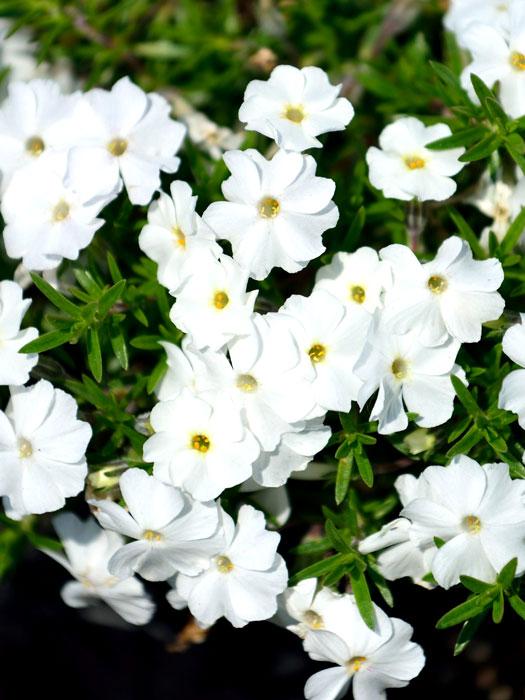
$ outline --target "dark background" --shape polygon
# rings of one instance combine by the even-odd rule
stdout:
[[[187,612],[175,612],[163,600],[163,584],[152,587],[159,606],[155,619],[145,628],[129,627],[105,613],[105,625],[86,619],[86,612],[67,608],[58,593],[69,575],[40,552],[30,551],[13,574],[0,587],[0,699],[8,700],[47,695],[57,700],[73,697],[77,700],[243,700],[302,700],[303,686],[309,676],[325,666],[309,660],[296,636],[269,623],[253,623],[238,631],[223,621],[211,631],[206,643],[192,647],[183,654],[165,650],[188,620]],[[403,582],[394,586],[396,605],[410,623],[416,626],[416,641],[422,644],[428,658],[423,673],[404,690],[388,691],[389,698],[403,699],[524,700],[525,642],[521,620],[508,611],[500,627],[487,623],[463,655],[454,659],[452,655],[456,631],[434,632],[433,626],[440,615],[465,597],[463,592],[428,591]]]

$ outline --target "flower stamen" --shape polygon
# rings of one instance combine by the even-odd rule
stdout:
[[[259,209],[259,215],[263,218],[271,219],[277,217],[280,212],[280,202],[276,199],[272,197],[265,197],[260,201],[258,211]]]
[[[234,569],[234,565],[228,557],[224,555],[218,555],[215,560],[218,571],[223,574],[228,574]]]
[[[326,346],[317,343],[312,345],[308,351],[308,354],[312,363],[319,363],[325,360],[327,352]]]
[[[112,156],[119,157],[123,155],[126,151],[128,147],[128,141],[122,138],[114,138],[109,142],[107,147]]]
[[[202,434],[196,434],[192,436],[190,443],[191,448],[202,453],[207,453],[211,446],[210,440],[206,435]]]
[[[25,146],[26,151],[33,157],[37,157],[41,155],[45,149],[45,144],[42,138],[38,136],[34,136],[27,139]]]

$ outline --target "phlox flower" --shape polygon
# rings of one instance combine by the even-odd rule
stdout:
[[[59,389],[55,389],[47,380],[41,380],[30,387],[11,388],[11,397],[5,412],[0,412],[0,495],[5,496],[6,508],[12,514],[21,517],[27,514],[38,514],[57,510],[63,506],[67,497],[75,496],[82,490],[87,472],[85,454],[92,432],[88,423],[77,419],[77,405],[73,397]]]
[[[480,243],[485,249],[489,249],[489,235],[492,230],[500,243],[506,234],[510,225],[520,212],[525,203],[525,178],[518,175],[518,180],[516,184],[512,185],[500,180],[493,182],[487,174],[480,182],[480,189],[476,196],[469,200],[471,204],[477,207],[483,214],[492,219],[491,225],[483,229],[480,238]]]
[[[80,190],[72,182],[64,184],[65,164],[56,163],[56,167],[44,166],[39,162],[15,172],[2,198],[1,211],[5,221],[4,238],[7,254],[13,258],[22,258],[22,263],[28,270],[47,270],[57,268],[63,258],[77,260],[80,251],[89,245],[95,233],[105,222],[97,216],[113,197],[95,195],[96,185],[93,181],[89,189],[82,189],[87,183],[80,183]]]
[[[251,476],[253,463],[259,455],[260,448],[256,439],[239,421],[232,419],[231,413],[216,410],[206,401],[187,393],[172,401],[161,401],[154,407],[150,417],[151,424],[155,432],[144,444],[144,461],[154,462],[154,475],[164,482],[183,488],[198,500],[205,501],[217,497],[224,489],[241,483]]]
[[[432,466],[426,468],[420,478],[426,482],[426,494],[408,503],[400,514],[411,521],[414,529],[421,537],[430,540],[437,538],[445,541],[433,558],[432,573],[438,584],[447,589],[460,581],[460,575],[466,575],[492,583],[501,569],[513,558],[518,558],[517,576],[525,571],[525,489],[522,481],[510,479],[508,464],[486,464],[481,466],[471,458],[462,455],[454,458],[448,467]]]
[[[228,256],[223,254],[218,261],[209,254],[198,258],[193,258],[190,265],[186,267],[187,275],[181,286],[171,292],[177,298],[170,312],[170,317],[174,324],[183,331],[190,334],[193,342],[197,349],[208,347],[213,350],[219,350],[237,336],[245,335],[250,332],[252,325],[252,317],[257,291],[246,292],[248,277],[247,272]]]
[[[51,80],[34,79],[28,82],[11,82],[8,86],[8,94],[0,109],[0,170],[2,174],[2,192],[6,188],[13,174],[18,170],[36,162],[45,167],[49,162],[53,163],[57,157],[65,158],[69,149],[83,141],[87,110],[85,100],[78,92],[71,95],[62,95],[58,84]],[[30,199],[37,193],[29,190],[31,194],[26,193],[26,199]]]
[[[337,665],[314,674],[307,682],[305,688],[306,700],[335,700],[345,695],[351,683],[354,700],[385,700],[385,689],[406,687],[411,679],[417,676],[424,666],[425,658],[420,646],[411,641],[413,627],[398,618],[389,618],[375,606],[377,622],[375,630],[371,630],[363,621],[355,603],[347,602],[346,629],[339,634],[323,630],[311,630],[305,639],[304,648],[314,660],[328,662]]]
[[[279,529],[287,523],[291,515],[292,511],[291,505],[286,486],[270,487],[263,487],[252,479],[249,479],[240,486],[239,492],[249,494],[250,503],[254,504],[262,509],[269,519],[267,526],[270,530]]]
[[[381,251],[381,258],[391,263],[394,283],[386,293],[384,318],[396,333],[405,333],[410,330],[417,331],[421,344],[431,346],[441,345],[450,337],[462,343],[479,341],[481,337],[482,323],[500,318],[504,308],[504,300],[497,291],[503,281],[504,274],[501,264],[496,258],[480,261],[474,260],[468,243],[456,236],[451,236],[442,243],[434,260],[422,264],[407,246],[396,244],[388,246]]]
[[[321,267],[317,272],[314,290],[323,289],[336,297],[349,308],[361,308],[372,314],[378,309],[382,308],[382,298],[384,290],[390,285],[391,274],[389,265],[379,259],[378,253],[370,247],[362,247],[352,253],[340,252],[335,254],[330,264]]]
[[[300,69],[289,65],[281,65],[274,68],[267,81],[253,80],[248,84],[239,113],[239,120],[246,123],[246,129],[256,131],[274,139],[280,147],[287,150],[300,152],[312,147],[322,147],[321,142],[315,137],[327,132],[343,130],[354,116],[354,110],[351,104],[346,98],[340,97],[341,85],[331,85],[327,75],[321,68],[311,66]]]
[[[122,546],[113,553],[108,564],[109,573],[122,579],[129,578],[135,571],[147,580],[155,581],[165,580],[179,571],[194,575],[201,571],[208,565],[209,556],[221,546],[222,538],[219,532],[219,516],[216,503],[198,503],[181,490],[163,483],[139,469],[128,469],[120,478],[120,488],[128,510],[109,500],[88,500],[97,519],[103,527],[127,536],[135,541]]]
[[[387,580],[395,580],[408,576],[418,585],[429,586],[422,579],[430,572],[433,558],[437,550],[435,543],[419,535],[412,526],[411,522],[405,518],[397,518],[383,526],[379,531],[368,536],[359,543],[359,551],[364,554],[379,552],[377,559],[377,565],[380,572]],[[427,481],[409,474],[398,476],[394,484],[402,505],[405,506],[417,498],[426,497]]]
[[[170,196],[161,192],[159,198],[150,205],[148,212],[148,223],[142,230],[139,237],[139,246],[144,253],[158,264],[157,276],[160,283],[170,290],[178,287],[184,281],[185,269],[191,259],[202,253],[210,253],[217,258],[221,252],[213,233],[203,222],[195,210],[197,197],[192,195],[191,187],[185,182],[176,179],[170,186]],[[191,266],[189,271],[194,275],[199,267]]]
[[[452,0],[449,8],[444,17],[444,24],[447,29],[455,34],[456,38],[461,46],[465,46],[464,34],[474,24],[481,24],[490,26],[496,28],[504,34],[508,33],[510,26],[510,19],[509,10],[512,0],[483,0],[483,3],[478,0]]]
[[[498,82],[500,100],[505,111],[513,118],[522,117],[525,111],[524,87],[525,83],[525,7],[522,2],[514,2],[509,7],[509,31],[504,31],[496,24],[473,24],[462,34],[462,44],[471,52],[473,60],[464,70],[461,76],[462,85],[467,90],[474,101],[479,102],[471,81],[471,75],[475,74],[491,88]]]
[[[322,240],[323,232],[335,226],[338,220],[338,209],[331,200],[336,186],[332,180],[315,176],[316,162],[312,157],[280,150],[268,161],[254,149],[243,151],[229,151],[223,157],[232,175],[221,186],[227,202],[213,202],[203,214],[204,221],[215,231],[218,238],[229,240],[232,245],[234,259],[256,280],[265,279],[274,267],[280,267],[291,273],[299,271],[325,250]]]
[[[518,415],[518,420],[521,427],[525,429],[525,327],[524,322],[525,318],[525,314],[520,314],[520,323],[513,326],[507,330],[503,338],[503,351],[510,359],[522,368],[511,372],[504,378],[499,396],[498,407],[510,411]]]
[[[70,173],[74,182],[91,181],[96,180],[101,193],[113,193],[119,191],[123,181],[132,204],[144,205],[149,203],[154,193],[160,186],[160,171],[174,173],[179,168],[180,160],[176,155],[182,143],[186,130],[182,124],[170,118],[170,105],[163,97],[155,93],[148,94],[132,83],[127,76],[115,83],[110,91],[96,88],[86,93],[85,98],[91,109],[85,144],[72,150],[70,160]]]
[[[325,290],[320,289],[315,291],[308,297],[292,294],[278,312],[297,321],[290,328],[298,346],[310,366],[311,385],[316,404],[312,417],[325,414],[329,409],[346,412],[350,410],[352,400],[356,400],[361,386],[361,380],[353,373],[353,368],[363,349],[371,321],[371,315],[359,308],[348,309],[341,301]]]
[[[293,622],[287,625],[287,629],[304,639],[311,630],[323,630],[338,629],[340,621],[340,610],[343,597],[327,587],[323,587],[318,590],[318,579],[310,578],[300,582],[295,586],[286,590],[282,597],[283,606]]]
[[[287,586],[288,574],[284,560],[276,551],[280,540],[280,534],[266,530],[263,513],[246,504],[239,509],[236,525],[229,515],[223,512],[222,518],[225,543],[211,559],[209,567],[197,576],[179,574],[176,579],[176,592],[180,598],[187,601],[188,608],[201,626],[208,627],[224,616],[235,627],[244,627],[248,622],[269,619],[277,612],[277,596],[283,592]]]
[[[31,303],[31,299],[23,299],[22,288],[15,282],[8,280],[0,281],[0,385],[7,385],[18,386],[26,383],[29,378],[29,372],[38,362],[38,355],[18,352],[25,345],[38,337],[38,330],[32,327],[23,329],[20,328],[22,320]]]
[[[427,127],[416,118],[408,117],[399,119],[385,128],[379,138],[380,149],[372,147],[367,151],[366,158],[369,168],[369,179],[373,186],[382,191],[385,197],[409,201],[415,199],[422,201],[430,200],[443,201],[452,196],[458,187],[452,178],[465,166],[458,160],[466,149],[460,148],[433,151],[426,148],[426,144],[451,135],[451,129],[445,124],[437,124]]]
[[[450,379],[451,373],[464,378],[464,372],[454,363],[459,349],[459,342],[450,339],[439,347],[426,347],[421,344],[417,330],[401,335],[393,334],[387,325],[383,324],[372,334],[354,371],[363,382],[357,399],[361,410],[370,397],[379,389],[369,420],[379,420],[378,433],[389,434],[403,430],[409,425],[403,405],[411,412],[417,414],[416,424],[423,427],[433,427],[445,423],[452,415],[455,392]]]
[[[45,553],[64,567],[76,580],[65,583],[60,594],[66,604],[75,608],[83,608],[103,601],[126,621],[135,625],[142,625],[149,622],[155,610],[155,605],[145,590],[142,582],[136,576],[121,580],[109,573],[107,566],[110,557],[125,544],[123,538],[117,533],[101,529],[92,518],[83,521],[71,513],[61,513],[53,518],[53,525],[64,547],[64,554],[48,549],[42,549]]]

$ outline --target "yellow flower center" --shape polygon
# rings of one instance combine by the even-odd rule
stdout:
[[[310,609],[305,612],[303,616],[305,622],[310,628],[315,629],[320,629],[324,628],[324,621],[321,615],[314,611]]]
[[[24,459],[30,458],[33,454],[33,448],[31,443],[25,438],[21,438],[18,443],[19,453],[19,458]]]
[[[34,136],[27,139],[25,144],[25,148],[28,153],[33,157],[37,157],[41,155],[45,149],[45,144],[42,138],[38,136]]]
[[[477,534],[481,531],[482,525],[480,519],[476,516],[472,515],[469,515],[464,518],[463,522],[463,526],[469,534]]]
[[[392,363],[391,367],[391,371],[394,377],[398,380],[402,380],[406,378],[408,374],[408,364],[404,359],[400,358],[396,358]]]
[[[153,542],[159,542],[163,540],[163,536],[161,533],[151,530],[145,530],[143,533],[142,538],[148,541]]]
[[[253,376],[249,374],[242,374],[237,378],[236,385],[239,389],[244,392],[249,393],[256,391],[258,384],[257,380]]]
[[[128,147],[128,141],[122,138],[114,138],[108,143],[107,147],[112,156],[119,157],[123,155],[126,151]]]
[[[229,303],[229,298],[228,294],[224,291],[219,291],[214,294],[213,300],[213,304],[217,310],[223,310]]]
[[[350,296],[353,301],[359,304],[365,303],[366,295],[366,291],[361,285],[355,285],[350,288]]]
[[[304,120],[306,116],[304,108],[302,104],[294,105],[288,104],[285,108],[282,116],[286,119],[296,124],[300,124]]]
[[[260,201],[259,206],[259,213],[262,218],[275,218],[279,214],[280,210],[280,202],[276,199],[272,197],[265,197]]]
[[[433,293],[437,295],[441,294],[447,290],[448,284],[446,279],[439,275],[432,275],[427,282],[427,286],[429,290]]]
[[[346,666],[349,673],[354,673],[360,671],[363,665],[367,660],[367,658],[362,656],[354,656],[347,662]]]
[[[323,361],[326,357],[327,352],[326,347],[320,344],[313,344],[308,351],[308,354],[312,363],[319,363]]]
[[[525,54],[515,51],[511,55],[510,62],[514,69],[518,71],[525,71]]]
[[[192,436],[190,443],[191,444],[191,448],[202,453],[207,453],[209,450],[211,445],[209,439],[206,435],[202,434],[197,434]]]
[[[176,245],[177,245],[184,249],[186,248],[186,237],[184,233],[180,227],[176,226],[172,227],[172,232],[175,239]]]
[[[425,160],[418,156],[408,156],[404,158],[405,165],[408,169],[413,171],[414,170],[423,169],[426,164]]]
[[[228,557],[224,555],[220,555],[216,557],[216,565],[219,572],[225,574],[230,573],[234,569],[234,565]]]
[[[52,217],[54,222],[61,222],[68,218],[70,211],[70,206],[66,201],[62,200],[54,207]]]

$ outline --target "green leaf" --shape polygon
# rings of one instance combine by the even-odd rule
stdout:
[[[488,590],[480,594],[473,596],[463,603],[454,608],[440,618],[436,624],[436,629],[445,629],[456,625],[480,614],[486,610],[492,603],[498,593],[498,587],[493,587]]]
[[[60,346],[70,341],[76,334],[70,330],[55,330],[44,334],[41,336],[23,346],[20,350],[20,352],[27,353],[40,353]]]
[[[127,370],[129,365],[129,361],[126,341],[123,332],[118,323],[112,323],[110,330],[110,339],[113,351],[121,367],[125,370]]]
[[[97,382],[101,381],[103,372],[101,351],[99,334],[97,328],[89,328],[87,336],[87,356],[89,369]]]
[[[70,316],[78,319],[82,318],[82,309],[69,300],[62,294],[51,286],[50,284],[37,274],[31,272],[31,277],[35,285],[44,296],[59,309],[63,311]]]
[[[497,578],[498,583],[505,589],[509,588],[513,582],[516,575],[518,560],[517,558],[512,558],[503,568],[500,572]]]
[[[304,542],[291,549],[291,553],[301,556],[313,555],[323,553],[332,548],[332,545],[328,538],[323,538]]]
[[[309,578],[316,578],[328,574],[338,565],[352,561],[355,555],[336,554],[313,564],[300,571],[291,577],[290,582],[291,586],[295,585],[302,580]]]
[[[466,587],[469,591],[477,594],[485,592],[487,589],[492,587],[492,584],[487,583],[466,575],[462,575],[460,578],[462,585]]]
[[[525,206],[511,224],[507,232],[500,245],[500,249],[503,255],[509,254],[517,244],[525,228]]]
[[[355,216],[348,232],[345,237],[341,246],[340,250],[345,251],[350,251],[354,249],[365,224],[366,218],[366,211],[364,207],[360,207]]]
[[[353,460],[353,455],[351,454],[339,460],[335,486],[335,500],[337,505],[340,505],[344,500],[348,490],[352,474]]]
[[[496,123],[501,126],[504,126],[509,119],[499,104],[495,95],[483,81],[476,75],[473,72],[470,76],[471,81],[482,108],[486,115],[493,124]]]
[[[451,375],[451,381],[457,396],[459,400],[470,415],[474,417],[482,417],[483,413],[463,382],[460,378],[453,375]]]
[[[352,552],[349,541],[346,540],[341,530],[338,530],[334,523],[330,520],[327,520],[325,524],[325,530],[328,537],[336,550],[342,553],[348,553]]]
[[[123,279],[123,276],[113,255],[108,251],[107,256],[108,268],[113,282],[116,283]]]
[[[372,466],[361,444],[354,450],[354,456],[358,469],[360,475],[365,484],[370,488],[372,487],[374,480],[374,475]]]
[[[447,452],[446,457],[451,458],[459,454],[467,454],[476,445],[480,442],[483,437],[483,433],[476,426],[472,426],[464,436]]]
[[[505,601],[504,597],[503,590],[500,588],[496,597],[493,603],[492,610],[492,618],[494,623],[497,624],[501,623],[504,615],[504,609]]]
[[[482,259],[486,258],[486,254],[477,237],[473,230],[463,217],[457,210],[450,208],[448,211],[449,216],[451,217],[456,226],[461,237],[468,242],[475,256]]]
[[[99,311],[102,316],[106,316],[115,303],[122,297],[126,284],[126,280],[122,279],[111,287],[111,288],[104,292],[100,298],[98,303]]]
[[[482,126],[475,126],[463,129],[449,136],[437,140],[425,145],[425,148],[432,150],[439,150],[456,148],[469,145],[484,138],[487,133],[487,129]]]
[[[463,626],[458,636],[454,650],[454,656],[459,655],[467,646],[471,642],[480,626],[487,614],[483,613],[466,621]]]
[[[462,162],[466,162],[466,163],[480,160],[488,157],[501,145],[502,141],[501,137],[491,133],[479,142],[468,149],[459,159]]]
[[[514,594],[509,597],[509,602],[514,611],[523,619],[525,620],[525,602],[516,594]]]
[[[362,618],[369,628],[374,630],[376,622],[374,609],[365,575],[357,566],[353,566],[350,572],[350,581],[355,599]]]

